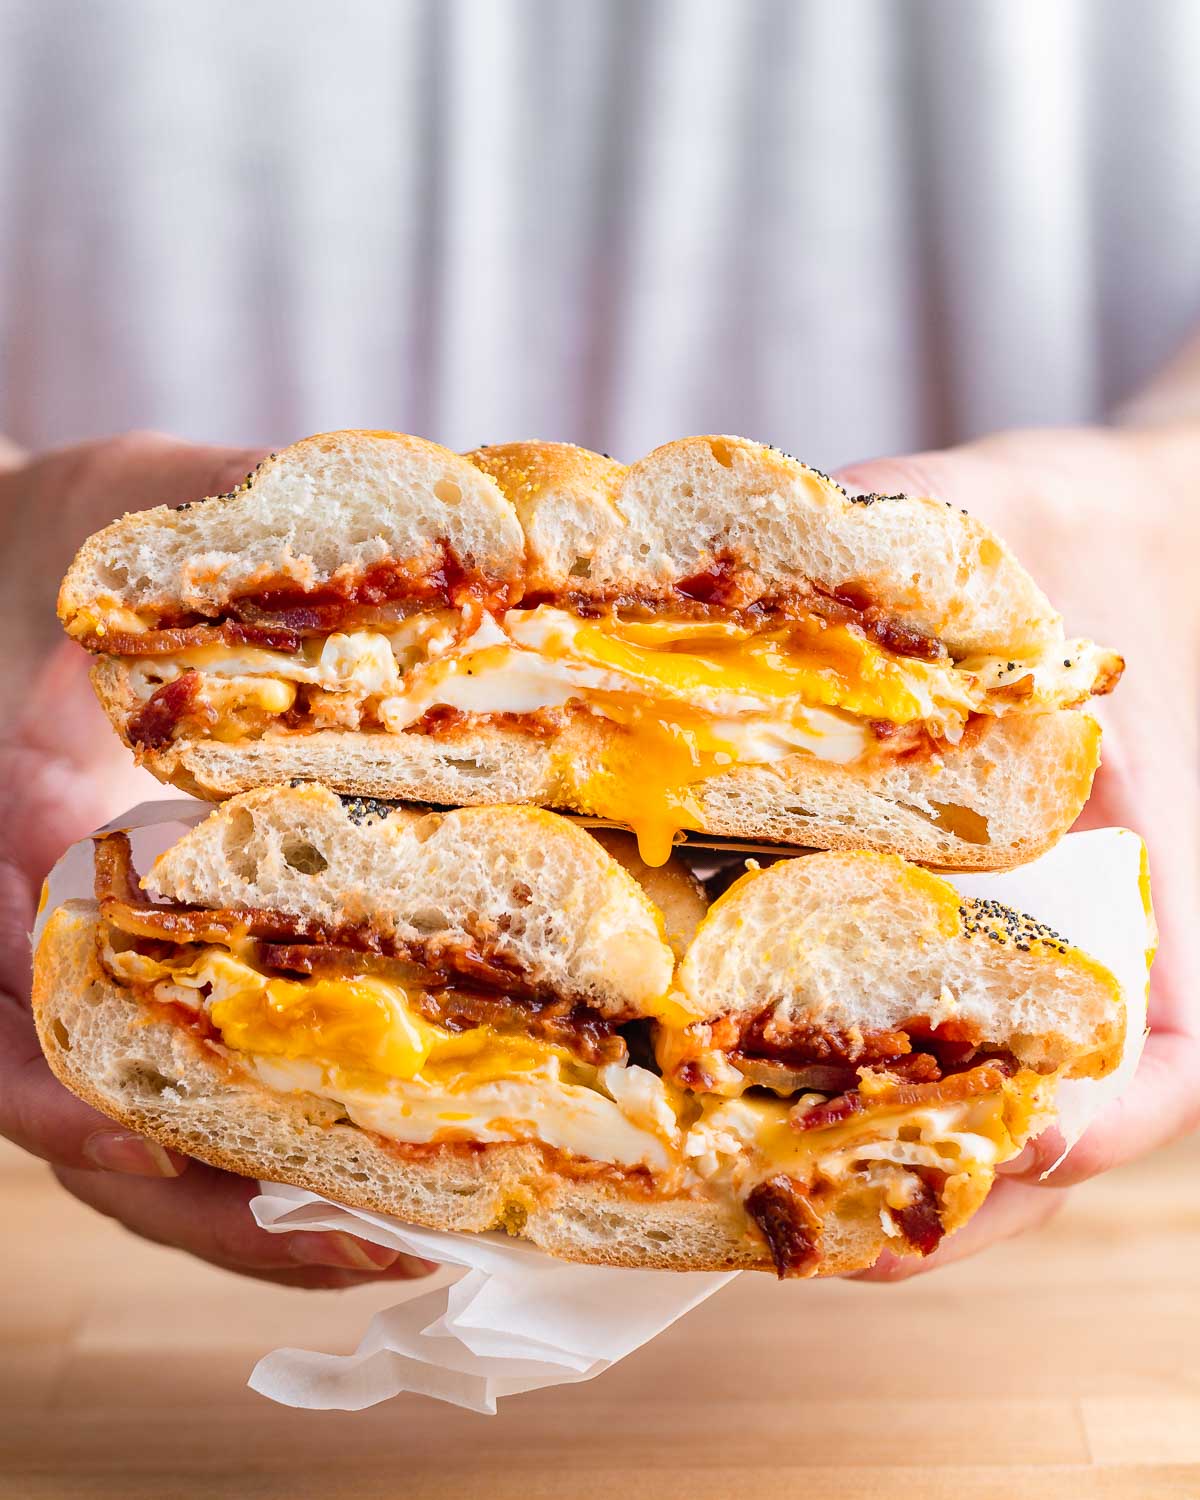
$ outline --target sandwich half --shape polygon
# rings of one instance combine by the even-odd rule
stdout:
[[[95,901],[71,901],[52,913],[35,954],[34,1011],[44,1051],[60,1080],[103,1112],[170,1147],[251,1176],[294,1183],[334,1199],[442,1229],[506,1229],[568,1259],[618,1266],[775,1269],[782,1275],[824,1274],[872,1264],[882,1247],[926,1254],[982,1202],[997,1166],[1049,1120],[1057,1078],[1102,1075],[1119,1056],[1124,1022],[1120,991],[1106,971],[1025,917],[958,899],[947,883],[894,857],[832,853],[791,860],[740,881],[707,912],[695,881],[677,861],[648,871],[628,849],[625,865],[582,828],[543,810],[501,806],[425,815],[307,785],[242,793],[196,826],[138,881],[124,834],[97,840]]]
[[[320,780],[342,792],[456,806],[504,802],[537,804],[634,828],[646,859],[661,864],[680,830],[820,848],[870,848],[945,867],[1009,867],[1045,850],[1073,821],[1086,799],[1099,756],[1099,729],[1086,705],[1114,685],[1123,664],[1113,652],[1064,636],[1061,618],[1002,542],[966,513],[924,497],[850,496],[820,473],[773,449],[735,437],[695,437],[668,444],[630,467],[568,444],[516,443],[459,455],[413,436],[344,431],[308,439],[270,458],[233,494],[128,515],[85,542],[62,584],[58,611],[68,632],[96,655],[95,688],[113,723],[149,770],[186,790],[214,799],[293,777]]]

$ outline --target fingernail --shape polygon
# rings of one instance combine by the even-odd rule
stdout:
[[[341,1232],[323,1232],[318,1234],[303,1233],[293,1236],[290,1243],[290,1255],[300,1263],[330,1266],[362,1271],[377,1271],[393,1267],[400,1253],[390,1248],[358,1239]]]
[[[100,1130],[87,1137],[82,1148],[82,1155],[93,1167],[102,1170],[146,1177],[171,1178],[178,1177],[188,1166],[188,1157],[168,1150],[154,1142],[134,1134],[113,1130]]]

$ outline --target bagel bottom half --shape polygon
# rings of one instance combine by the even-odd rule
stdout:
[[[554,736],[540,736],[510,722],[467,722],[432,734],[329,730],[229,740],[181,737],[155,749],[136,748],[140,762],[157,777],[199,797],[217,801],[256,787],[298,779],[319,781],[341,793],[455,806],[526,803],[604,817],[634,828],[646,849],[664,854],[676,829],[804,847],[880,850],[935,867],[1005,869],[1028,861],[1052,846],[1073,823],[1087,799],[1100,756],[1100,726],[1086,710],[1063,709],[976,720],[961,745],[940,756],[884,756],[858,769],[799,753],[772,765],[741,764],[682,788],[692,814],[665,812],[680,791],[662,765],[621,727],[589,713],[575,714]],[[92,671],[97,694],[118,731],[125,735],[128,715],[137,706],[123,662],[105,658]]]

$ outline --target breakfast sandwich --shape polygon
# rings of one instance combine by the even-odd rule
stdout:
[[[555,813],[516,805],[425,814],[304,784],[241,793],[196,825],[139,879],[124,833],[97,836],[94,900],[66,902],[50,915],[35,954],[34,1011],[42,1046],[58,1078],[96,1108],[164,1145],[250,1176],[281,1181],[428,1227],[477,1231],[501,1227],[567,1259],[618,1266],[775,1269],[780,1275],[826,1274],[872,1264],[882,1249],[927,1254],[980,1205],[997,1168],[1050,1120],[1058,1078],[1100,1076],[1116,1066],[1124,1031],[1123,997],[1110,973],[1035,921],[989,902],[962,901],[947,882],[892,855],[832,852],[791,859],[748,874],[710,907],[679,858],[647,868],[624,835],[598,839]]]
[[[1100,730],[1087,705],[1115,684],[1123,663],[1113,652],[1065,636],[1059,615],[1001,541],[963,511],[927,498],[849,495],[822,474],[773,449],[732,436],[672,441],[630,467],[568,444],[516,443],[458,455],[427,441],[390,433],[345,432],[310,438],[268,459],[231,495],[128,515],[86,541],[63,582],[58,609],[67,631],[95,655],[94,686],[115,726],[151,772],[208,799],[301,776],[355,794],[452,806],[526,802],[633,828],[647,861],[662,863],[680,831],[821,848],[870,848],[945,867],[1008,867],[1047,849],[1078,816],[1099,759]]]

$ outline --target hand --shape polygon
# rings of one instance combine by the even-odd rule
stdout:
[[[31,960],[28,938],[42,879],[66,846],[161,787],[134,766],[92,697],[85,652],[61,638],[53,615],[57,583],[82,539],[125,510],[228,491],[264,456],[260,451],[197,447],[148,433],[70,448],[31,460],[0,446],[0,580],[4,602],[6,678],[0,682],[0,926],[0,1134],[48,1162],[67,1191],[146,1238],[185,1250],[224,1268],[298,1287],[345,1287],[383,1276],[409,1278],[434,1269],[430,1264],[339,1233],[269,1234],[256,1226],[247,1206],[255,1184],[180,1156],[127,1131],[78,1100],[57,1082],[41,1055],[28,1006]]]
[[[1160,941],[1150,998],[1151,1032],[1136,1078],[1123,1099],[1097,1121],[1046,1183],[1039,1177],[1059,1156],[1062,1138],[1053,1128],[999,1170],[1001,1175],[979,1214],[927,1259],[886,1255],[861,1279],[894,1281],[944,1265],[1047,1220],[1064,1202],[1063,1189],[1170,1142],[1200,1123],[1200,968],[1196,933],[1200,886],[1194,834],[1200,822],[1196,775],[1200,716],[1200,592],[1194,583],[1194,559],[1200,551],[1200,513],[1195,504],[1195,475],[1200,459],[1200,425],[1185,423],[1161,428],[1012,431],[955,449],[856,465],[839,474],[843,481],[868,491],[925,493],[963,507],[996,529],[1033,573],[1063,615],[1068,634],[1087,635],[1125,655],[1128,668],[1114,695],[1102,702],[1103,760],[1090,803],[1076,827],[1128,826],[1147,842]]]

